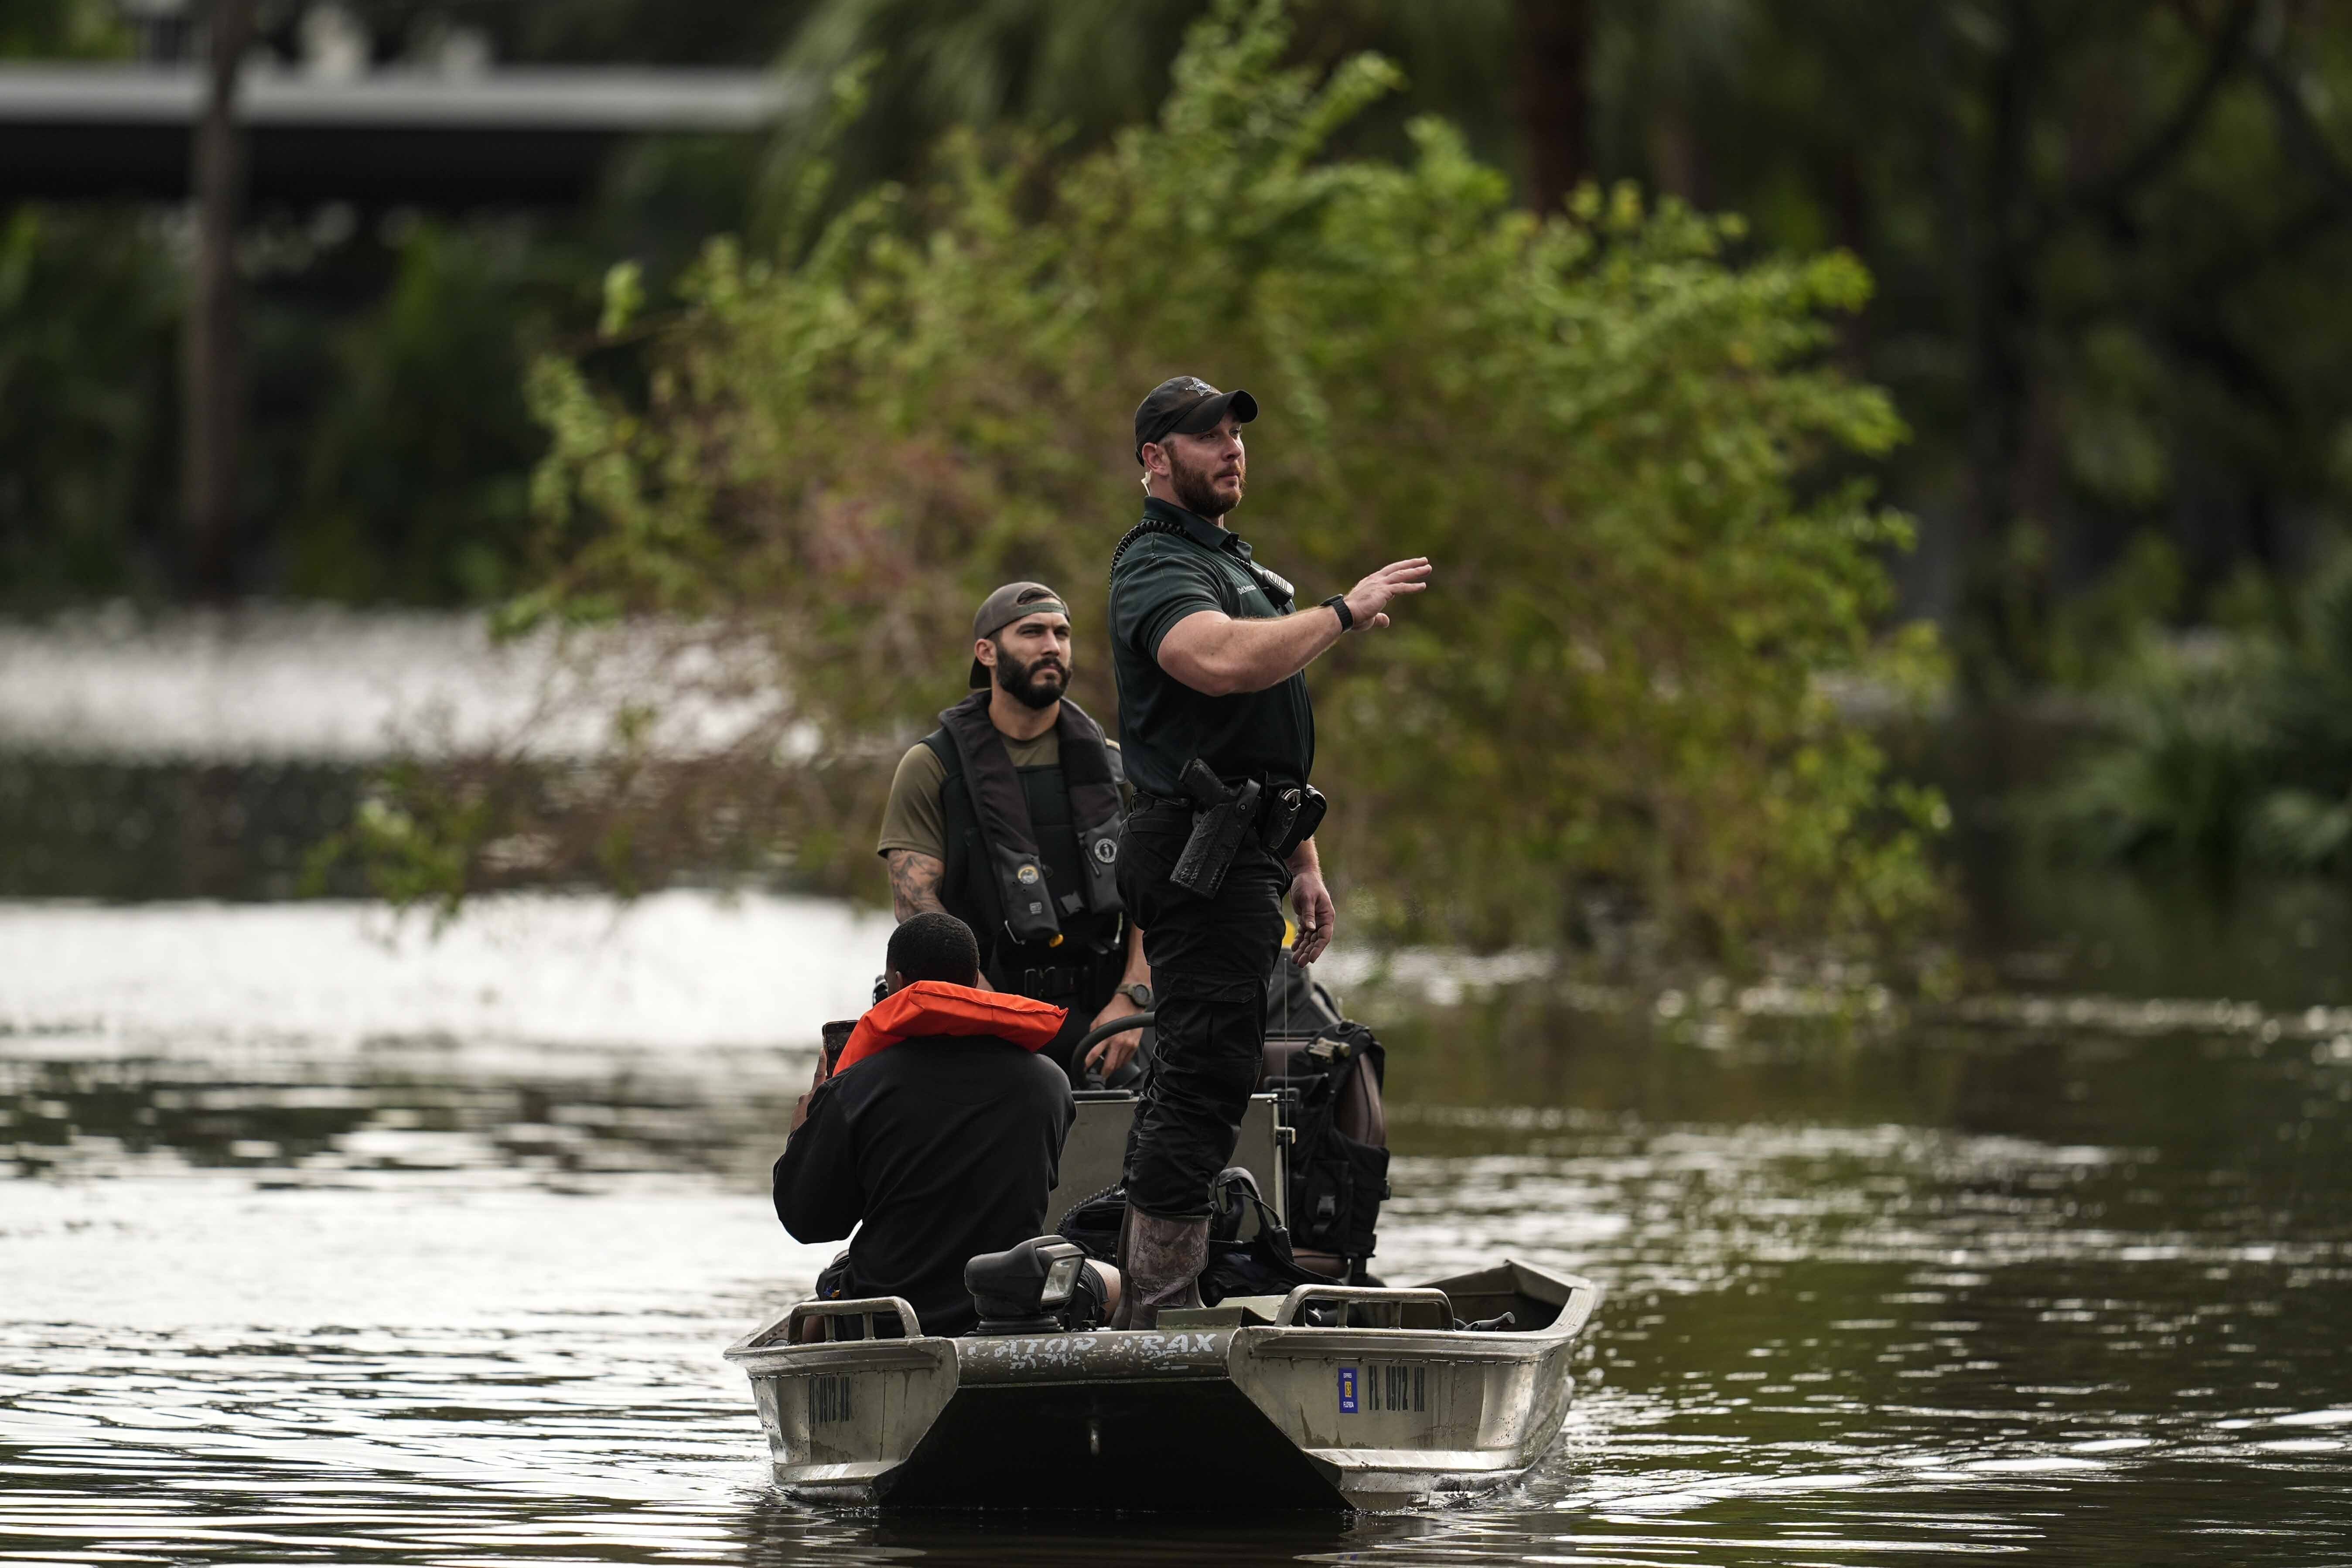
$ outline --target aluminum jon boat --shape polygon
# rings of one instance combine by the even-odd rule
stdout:
[[[1281,1297],[1233,1298],[1213,1308],[1162,1313],[1160,1329],[941,1338],[926,1334],[901,1299],[799,1302],[726,1352],[749,1375],[779,1485],[799,1498],[898,1508],[1387,1511],[1493,1490],[1518,1479],[1557,1437],[1573,1396],[1572,1347],[1600,1298],[1592,1282],[1514,1260],[1411,1290],[1309,1284]],[[1509,1312],[1509,1327],[1459,1329],[1456,1320],[1496,1321]]]

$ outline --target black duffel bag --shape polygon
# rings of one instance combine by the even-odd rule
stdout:
[[[1369,1027],[1343,1017],[1329,992],[1285,960],[1269,979],[1268,1030],[1261,1088],[1287,1095],[1286,1120],[1295,1138],[1290,1149],[1288,1205],[1292,1240],[1302,1266],[1356,1282],[1367,1282],[1366,1261],[1376,1251],[1379,1207],[1389,1195],[1387,1143],[1383,1099],[1384,1050]]]

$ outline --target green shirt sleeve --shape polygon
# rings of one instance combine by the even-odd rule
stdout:
[[[1156,550],[1123,570],[1114,591],[1112,606],[1113,634],[1155,664],[1159,648],[1169,629],[1186,617],[1202,611],[1230,612],[1218,590],[1222,586],[1214,566],[1192,550]]]
[[[947,770],[929,746],[918,742],[902,757],[892,779],[877,852],[882,855],[898,848],[920,852],[944,862],[947,859],[946,833],[941,796]]]

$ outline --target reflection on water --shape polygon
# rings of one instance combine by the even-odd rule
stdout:
[[[2323,1563],[2352,1538],[2351,1065],[2300,1011],[2126,1029],[2098,1011],[2027,1016],[2007,1002],[1914,1024],[1756,1017],[1736,1030],[1579,1009],[1526,986],[1470,988],[1454,1007],[1359,1004],[1391,1037],[1397,1195],[1382,1228],[1382,1269],[1406,1281],[1515,1253],[1592,1274],[1611,1289],[1580,1363],[1580,1396],[1560,1447],[1522,1490],[1470,1508],[1358,1521],[910,1520],[804,1510],[772,1496],[746,1389],[717,1353],[761,1312],[804,1288],[829,1250],[793,1245],[768,1214],[761,1176],[806,1061],[782,1016],[733,1030],[652,981],[614,993],[672,1027],[636,1047],[597,1008],[543,995],[426,1036],[375,1032],[409,990],[354,959],[349,1028],[317,1027],[333,976],[300,972],[269,1029],[171,1028],[172,999],[139,989],[140,966],[1,978],[0,1147],[14,1156],[0,1202],[0,1559],[120,1563],[1482,1562],[1863,1563],[1990,1553],[2033,1563]],[[574,975],[663,973],[657,936],[627,937]],[[558,919],[495,949],[518,968],[565,962]],[[219,911],[143,911],[198,945]],[[845,936],[821,955],[852,986],[858,966]],[[27,931],[42,910],[0,910],[0,933]],[[459,955],[395,959],[470,975]]]
[[[136,1058],[287,1045],[299,1054],[411,1043],[469,1049],[814,1045],[822,1020],[854,1015],[866,1004],[890,925],[887,916],[814,899],[749,894],[732,900],[681,892],[655,894],[626,905],[607,898],[507,894],[470,904],[464,920],[437,936],[421,915],[400,919],[370,904],[163,904],[128,906],[0,902],[0,1032],[47,1039],[48,1054]]]
[[[490,749],[531,716],[550,671],[550,650],[544,638],[500,644],[480,614],[348,610],[331,606],[254,604],[229,611],[194,611],[145,618],[123,606],[62,615],[46,622],[0,621],[0,748],[24,754],[237,764],[278,760],[365,762],[381,759],[407,741],[436,739],[453,749]]]

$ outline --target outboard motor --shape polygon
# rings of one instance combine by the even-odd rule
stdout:
[[[967,1262],[964,1278],[980,1319],[971,1333],[984,1336],[1054,1333],[1094,1329],[1104,1321],[1106,1305],[1097,1277],[1087,1267],[1084,1249],[1055,1235],[1032,1239],[1002,1252],[975,1256]]]

